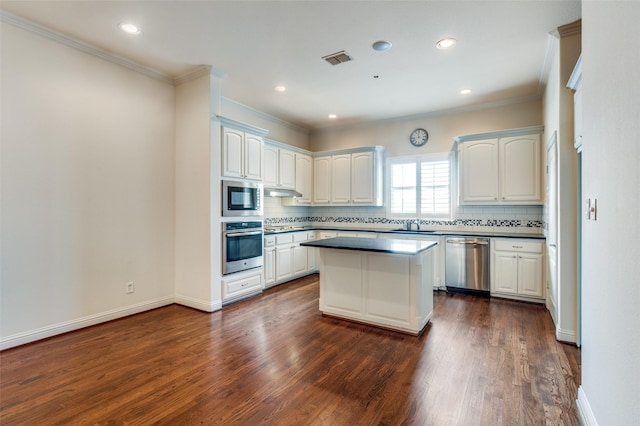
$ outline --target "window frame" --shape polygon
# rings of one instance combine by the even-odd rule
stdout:
[[[389,219],[406,219],[411,218],[435,220],[451,220],[453,213],[453,199],[454,193],[453,166],[454,159],[452,153],[434,153],[417,156],[400,156],[387,158],[386,171],[387,178],[385,184],[385,194],[387,201],[386,214]],[[425,213],[421,211],[421,163],[427,163],[442,162],[444,161],[448,162],[448,187],[448,213]],[[415,164],[416,172],[415,181],[416,187],[416,212],[412,213],[394,213],[392,210],[392,166],[398,164],[408,164],[410,163]]]

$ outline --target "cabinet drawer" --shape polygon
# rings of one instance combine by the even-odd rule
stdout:
[[[539,241],[520,240],[510,239],[494,239],[493,242],[495,250],[502,251],[512,251],[523,252],[538,253],[542,253],[543,249],[543,243]]]
[[[235,279],[227,279],[223,280],[224,299],[238,295],[261,289],[261,270],[260,273],[253,275],[245,276],[241,278]]]
[[[289,244],[293,242],[293,234],[291,233],[285,233],[287,234],[276,235],[276,245]]]
[[[274,247],[276,243],[275,236],[268,236],[264,238],[264,247]]]
[[[304,232],[297,232],[293,233],[293,241],[296,242],[302,242],[307,240],[307,233],[306,231]]]

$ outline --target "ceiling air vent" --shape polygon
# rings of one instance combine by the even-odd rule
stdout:
[[[325,56],[321,58],[325,60],[330,64],[333,65],[337,65],[346,62],[351,61],[352,59],[345,51],[341,51]]]

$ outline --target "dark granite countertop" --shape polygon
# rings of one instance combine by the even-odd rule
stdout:
[[[415,255],[436,246],[438,242],[432,242],[416,240],[408,240],[400,238],[396,239],[380,239],[352,237],[335,237],[326,239],[304,242],[301,243],[302,246],[339,249],[368,251],[395,254]]]
[[[444,231],[440,230],[434,231],[430,230],[414,231],[377,229],[365,228],[338,228],[327,226],[307,226],[303,227],[297,227],[292,229],[272,230],[265,229],[264,234],[269,235],[291,232],[297,232],[309,230],[340,232],[369,232],[391,234],[395,234],[402,239],[402,235],[421,236],[471,236],[495,238],[509,238],[532,239],[545,239],[545,235],[535,234],[530,234],[502,232],[461,231]]]

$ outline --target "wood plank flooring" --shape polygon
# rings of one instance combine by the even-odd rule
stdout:
[[[575,404],[580,374],[580,349],[555,342],[551,318],[542,306],[495,299],[436,293],[434,315],[422,336],[415,337],[321,316],[318,310],[318,275],[314,275],[266,291],[263,295],[208,314],[177,305],[169,306],[5,351],[0,354],[0,425],[120,424],[331,425],[578,425]]]

